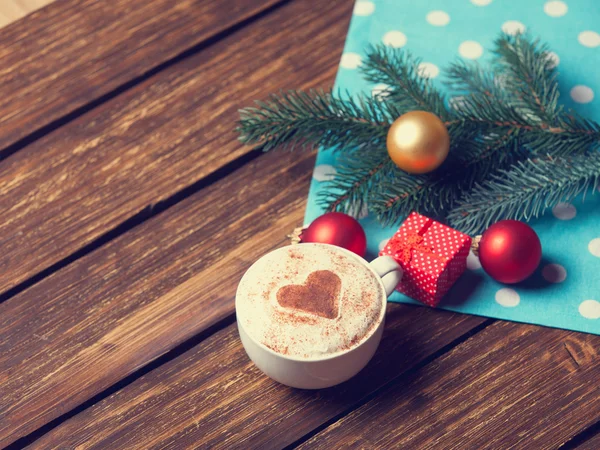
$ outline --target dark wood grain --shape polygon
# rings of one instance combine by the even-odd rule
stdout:
[[[156,369],[115,394],[64,423],[34,444],[33,448],[52,448],[62,445],[68,448],[99,449],[110,447],[123,448],[204,448],[251,449],[282,448],[329,420],[351,408],[361,399],[482,322],[481,318],[431,310],[432,309],[390,303],[382,343],[373,360],[357,377],[337,387],[318,391],[292,389],[279,384],[262,375],[248,359],[241,345],[235,324],[218,333],[178,358]]]
[[[119,0],[107,1],[85,0],[59,0],[0,31],[0,64],[2,68],[2,82],[0,86],[0,150],[8,146],[37,130],[68,114],[180,54],[186,50],[259,13],[282,1],[272,0],[229,0],[225,9],[219,1],[201,0]]]
[[[595,428],[597,430],[596,433],[576,447],[577,449],[578,450],[596,450],[600,449],[600,428],[599,430],[597,425]]]
[[[0,163],[0,232],[2,247],[0,258],[0,292],[4,291],[68,256],[147,207],[165,199],[212,173],[250,150],[238,143],[234,130],[239,108],[278,89],[295,87],[302,88],[331,85],[342,49],[352,5],[348,0],[315,3],[299,2],[288,4],[193,56],[170,68],[18,152]]]
[[[461,448],[492,449],[517,448],[554,449],[600,419],[600,336],[505,322],[496,322],[443,357],[406,378],[400,379],[363,406],[342,418],[305,443],[301,448],[343,448],[357,446],[368,448]]]
[[[234,312],[233,294],[243,271],[262,254],[286,241],[286,234],[300,223],[314,158],[308,153],[299,155],[273,154],[263,156],[223,180],[185,200],[1,305],[0,316],[0,447],[33,430],[71,409],[187,339]]]
[[[312,164],[309,155],[290,155],[279,165],[272,162],[260,173],[255,166],[193,197],[201,206],[177,210],[180,214],[115,242],[0,305],[0,402],[0,428],[5,442],[22,436],[87,399],[169,349],[232,312],[232,303],[220,303],[219,283],[268,249],[300,221]],[[145,205],[166,197],[250,150],[239,145],[232,129],[239,107],[268,92],[289,86],[308,87],[332,82],[341,51],[352,4],[337,1],[320,6],[299,2],[289,4],[150,81],[11,157],[4,162],[5,179],[11,181],[15,199],[32,190],[28,200],[9,207],[14,220],[3,225],[6,233],[26,248],[20,249],[11,239],[3,250],[5,267],[14,276],[25,276],[54,258],[65,255]],[[184,283],[206,268],[219,257],[219,263],[195,282]],[[198,282],[206,291],[210,305],[189,293],[198,291]],[[297,159],[303,162],[301,173],[288,168]],[[188,297],[194,314],[180,306]],[[140,322],[146,324],[149,337],[139,333]],[[271,230],[262,236],[253,234],[272,226],[280,235]],[[243,242],[238,253],[227,255],[228,251]],[[296,25],[300,31],[291,38],[288,30]],[[272,179],[281,172],[290,173],[279,181]],[[4,273],[0,278],[6,283],[14,281]]]

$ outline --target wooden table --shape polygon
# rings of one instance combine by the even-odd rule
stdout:
[[[313,392],[286,388],[261,375],[244,354],[234,322],[234,292],[241,275],[257,257],[285,243],[290,230],[301,223],[315,155],[308,153],[257,153],[239,144],[233,131],[238,109],[279,89],[332,86],[353,6],[351,1],[209,0],[60,0],[0,30],[1,83],[0,110],[0,269],[0,447],[129,449],[136,448],[368,448],[545,449],[600,448],[600,337],[397,304],[390,305],[382,346],[365,371],[339,387]]]

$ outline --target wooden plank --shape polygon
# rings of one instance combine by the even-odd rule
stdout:
[[[2,84],[0,88],[0,149],[7,147],[35,131],[71,113],[81,107],[182,53],[189,48],[209,40],[223,31],[280,2],[279,0],[230,0],[226,9],[219,1],[199,0],[123,0],[107,1],[85,0],[58,0],[50,5],[0,30],[0,65],[2,69]]]
[[[293,389],[280,385],[260,373],[247,357],[241,345],[235,324],[219,332],[178,358],[150,372],[130,385],[67,421],[34,443],[33,448],[53,448],[57,446],[86,449],[117,448],[238,448],[242,449],[283,448],[328,420],[346,411],[367,395],[482,322],[481,318],[398,304],[390,304],[382,344],[371,363],[356,377],[337,387],[316,391]],[[234,297],[233,285],[227,294]]]
[[[30,432],[88,399],[187,339],[233,313],[233,292],[242,273],[261,254],[286,242],[286,234],[300,223],[314,159],[310,154],[274,154],[264,155],[225,179],[201,191],[23,292],[0,306],[0,443],[0,447]]]
[[[185,60],[18,152],[0,163],[0,232],[2,247],[0,258],[0,292],[5,291],[73,253],[148,206],[165,199],[208,175],[249,150],[239,144],[233,131],[240,108],[279,89],[293,87],[313,87],[332,82],[341,51],[352,7],[351,1],[338,1],[313,3],[295,2],[286,5],[201,52]]]
[[[371,448],[531,448],[550,449],[557,448],[572,437],[600,419],[600,388],[598,381],[600,374],[600,336],[505,322],[497,322],[446,355],[404,379],[399,380],[360,408],[347,415],[307,441],[299,448],[342,448],[356,446]]]
[[[3,0],[0,4],[0,27],[3,27],[50,3],[55,0]]]

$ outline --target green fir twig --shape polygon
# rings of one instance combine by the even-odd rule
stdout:
[[[360,69],[366,81],[376,84],[383,84],[387,86],[384,98],[386,103],[396,104],[399,109],[407,111],[420,110],[431,112],[437,115],[443,120],[449,120],[451,116],[445,105],[445,101],[443,95],[433,87],[430,79],[421,75],[419,67],[421,60],[413,57],[408,51],[400,51],[383,45],[368,47],[366,58]]]
[[[478,186],[467,195],[447,217],[451,225],[468,233],[478,233],[497,221],[507,218],[519,220],[528,220],[537,217],[547,209],[561,202],[571,200],[576,196],[589,190],[593,191],[597,189],[600,181],[600,151],[587,155],[578,155],[571,157],[554,157],[550,155],[519,162],[510,169],[501,171],[490,180]]]
[[[374,185],[383,177],[387,176],[390,169],[394,170],[395,166],[389,157],[385,146],[369,148],[364,148],[360,151],[346,157],[338,165],[336,178],[327,182],[326,189],[319,194],[318,201],[323,208],[332,211],[361,211],[364,206],[368,204],[369,194],[373,189]]]
[[[408,52],[383,46],[369,47],[361,69],[366,81],[386,85],[385,93],[376,97],[340,95],[322,91],[291,91],[272,96],[255,107],[241,110],[238,130],[242,142],[263,150],[325,147],[337,151],[337,176],[326,184],[326,190],[319,195],[319,203],[328,210],[359,211],[366,204],[383,224],[397,223],[413,210],[447,218],[454,226],[467,232],[479,232],[496,220],[507,218],[527,219],[535,217],[545,209],[597,185],[600,174],[600,124],[565,109],[559,104],[557,74],[546,46],[526,35],[502,35],[495,41],[495,63],[489,71],[472,62],[456,61],[447,70],[447,86],[462,99],[447,108],[445,98],[419,70],[420,61]],[[422,175],[411,175],[397,168],[387,155],[385,141],[391,123],[402,114],[412,110],[425,110],[438,115],[449,128],[451,148],[447,161],[433,173]]]
[[[545,128],[558,127],[563,109],[558,103],[559,93],[556,70],[552,65],[549,48],[537,39],[533,40],[521,34],[511,35],[503,34],[496,40],[494,52],[497,56],[496,60],[500,68],[501,72],[505,74],[504,89],[512,94],[514,105],[535,120],[539,121],[539,126]]]
[[[240,120],[237,130],[243,143],[267,151],[277,148],[293,150],[298,147],[305,148],[313,148],[321,146],[342,150],[349,150],[365,145],[384,142],[390,123],[403,113],[392,104],[383,103],[373,99],[362,97],[342,99],[324,91],[312,90],[308,92],[290,91],[271,96],[267,102],[258,102],[256,107],[245,108],[240,111]]]

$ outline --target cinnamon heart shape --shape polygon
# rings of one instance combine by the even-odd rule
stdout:
[[[277,292],[277,301],[283,307],[296,309],[330,319],[334,319],[338,316],[339,300],[341,288],[341,280],[336,274],[328,270],[318,270],[309,274],[304,285],[287,285],[280,288]]]

